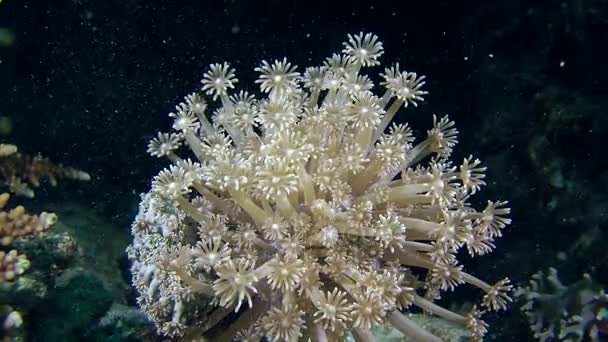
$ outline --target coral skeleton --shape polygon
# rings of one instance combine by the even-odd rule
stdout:
[[[138,302],[163,335],[190,340],[205,338],[210,341],[251,340],[293,341],[300,340],[327,341],[342,340],[351,334],[357,341],[374,341],[370,328],[388,323],[404,334],[421,341],[441,341],[411,321],[405,313],[415,307],[468,328],[473,339],[481,341],[489,326],[481,319],[484,313],[506,309],[512,287],[506,278],[490,284],[464,271],[457,258],[459,251],[478,257],[494,250],[494,240],[510,222],[505,201],[494,201],[477,211],[468,202],[484,185],[485,169],[479,160],[468,156],[459,165],[449,160],[457,141],[457,128],[447,116],[434,116],[426,137],[416,143],[410,126],[391,122],[401,112],[423,102],[425,77],[401,70],[397,63],[381,72],[379,87],[361,71],[380,64],[384,46],[375,34],[362,33],[348,36],[341,54],[334,54],[321,66],[309,67],[302,74],[286,59],[264,62],[258,67],[260,96],[234,89],[237,83],[236,72],[228,63],[212,64],[203,77],[201,91],[187,95],[171,114],[174,131],[157,135],[147,147],[151,156],[168,158],[172,164],[153,178],[151,191],[144,194],[132,230],[134,238],[128,250]],[[455,313],[436,304],[442,292],[466,283],[481,289],[480,303],[469,312]],[[203,95],[209,95],[214,102],[207,103]]]

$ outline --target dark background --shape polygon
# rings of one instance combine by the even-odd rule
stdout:
[[[137,209],[138,194],[147,191],[151,179],[165,163],[145,154],[148,140],[159,131],[167,131],[171,125],[166,115],[184,95],[199,88],[203,72],[210,63],[228,61],[237,69],[238,87],[256,91],[254,69],[262,59],[286,58],[301,67],[320,64],[327,56],[339,51],[347,33],[374,32],[383,40],[386,53],[380,60],[386,65],[398,61],[407,70],[428,76],[428,97],[419,109],[409,109],[404,120],[412,123],[419,137],[431,126],[431,113],[450,113],[461,133],[456,158],[474,154],[489,165],[489,185],[478,201],[498,197],[512,201],[514,223],[492,256],[471,262],[471,272],[489,273],[496,279],[508,274],[516,282],[525,281],[533,272],[550,265],[560,265],[575,278],[583,272],[591,272],[606,284],[606,273],[598,260],[606,260],[604,250],[593,245],[583,252],[570,250],[572,242],[591,228],[605,232],[608,180],[605,156],[608,36],[607,1],[385,1],[381,2],[249,1],[88,1],[84,0],[32,1],[5,0],[0,5],[0,25],[14,33],[14,44],[0,49],[0,116],[8,116],[14,124],[12,134],[1,139],[18,145],[23,153],[41,154],[57,161],[87,170],[94,178],[87,186],[67,184],[59,190],[41,190],[39,198],[53,200],[67,197],[89,205],[126,231]],[[563,251],[572,256],[564,263],[554,256]],[[376,74],[384,69],[378,67],[368,72]],[[566,180],[560,184],[554,176]]]
[[[104,196],[121,196],[120,192],[146,190],[148,181],[159,167],[145,152],[147,141],[159,130],[166,130],[169,122],[165,116],[184,95],[199,87],[203,72],[209,63],[228,61],[237,68],[240,87],[250,87],[256,76],[252,70],[261,60],[286,56],[301,67],[319,63],[340,48],[346,34],[365,30],[377,33],[385,43],[386,53],[382,60],[388,63],[399,61],[406,69],[425,75],[429,78],[427,104],[413,115],[424,117],[428,127],[428,112],[450,113],[463,132],[480,115],[493,115],[478,112],[486,92],[530,99],[538,87],[552,83],[594,96],[602,96],[608,89],[605,82],[608,67],[605,62],[607,39],[605,16],[606,3],[594,1],[546,2],[531,6],[529,1],[489,2],[366,2],[326,3],[310,1],[54,1],[25,1],[5,0],[0,9],[0,25],[14,29],[15,45],[2,51],[0,90],[1,114],[9,116],[15,121],[13,140],[31,154],[41,153],[53,159],[72,163],[90,171],[96,182],[118,187]],[[478,140],[478,134],[462,135],[461,141]],[[518,83],[517,77],[527,77],[524,84]],[[567,67],[558,67],[562,60]],[[577,8],[588,4],[595,7]]]

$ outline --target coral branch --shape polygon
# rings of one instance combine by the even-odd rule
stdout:
[[[12,193],[27,197],[34,197],[34,191],[28,186],[39,187],[41,181],[45,179],[54,187],[57,183],[57,179],[71,179],[85,181],[90,180],[90,175],[83,171],[58,164],[54,164],[47,159],[40,156],[31,157],[17,152],[17,147],[13,145],[0,144],[0,184],[9,188]]]

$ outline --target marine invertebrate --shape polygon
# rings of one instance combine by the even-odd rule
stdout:
[[[28,214],[23,206],[18,206],[8,211],[4,210],[10,197],[7,193],[0,195],[0,226],[0,265],[0,283],[6,281],[12,281],[17,277],[25,272],[29,267],[30,263],[26,256],[18,253],[16,249],[4,250],[10,247],[13,241],[18,238],[34,237],[49,229],[56,221],[56,215],[51,213],[44,212],[37,215]]]
[[[476,211],[467,200],[484,185],[484,166],[471,156],[456,166],[449,159],[457,140],[457,131],[449,117],[433,117],[433,126],[417,145],[408,124],[390,124],[397,112],[424,99],[424,77],[400,70],[398,63],[384,70],[381,95],[373,94],[373,82],[361,72],[364,67],[379,65],[384,46],[375,35],[361,33],[347,38],[342,54],[327,59],[324,66],[307,68],[303,76],[286,59],[263,63],[259,70],[262,97],[257,98],[244,92],[228,96],[237,81],[235,71],[227,64],[213,64],[203,80],[203,90],[220,103],[208,105],[199,93],[189,94],[170,116],[174,119],[174,133],[162,133],[150,143],[148,151],[154,156],[170,158],[172,164],[153,179],[151,192],[143,195],[140,210],[131,229],[135,239],[127,251],[132,262],[133,282],[140,294],[138,302],[163,334],[190,337],[203,335],[213,340],[267,336],[272,340],[295,340],[307,336],[319,341],[335,340],[352,333],[358,340],[373,340],[370,328],[386,321],[413,338],[435,341],[439,339],[418,327],[401,312],[413,306],[468,327],[474,339],[481,339],[488,327],[480,317],[487,311],[506,309],[511,286],[506,278],[491,285],[465,272],[456,255],[464,247],[473,256],[486,254],[494,248],[493,241],[510,222],[506,202],[489,202],[483,211]],[[432,302],[442,293],[464,283],[479,287],[484,294],[479,306],[464,314],[452,312]],[[210,122],[209,107],[217,107]],[[184,144],[191,152],[177,150]]]
[[[30,262],[27,257],[12,246],[15,239],[36,237],[50,228],[56,221],[56,215],[51,213],[44,212],[37,215],[28,214],[23,206],[18,206],[9,210],[5,208],[11,196],[7,193],[2,193],[0,199],[0,284],[7,283],[11,283],[24,273],[30,266]],[[20,312],[7,303],[0,304],[0,322],[2,322],[2,327],[0,331],[7,339],[22,325],[23,321]],[[0,151],[4,148],[0,146]]]
[[[25,254],[14,248],[13,243],[16,239],[25,239],[34,238],[42,234],[55,224],[57,218],[55,214],[46,212],[38,214],[29,214],[23,206],[17,206],[11,209],[5,209],[11,196],[7,193],[1,193],[0,201],[0,283],[12,283],[30,267],[30,262]],[[19,153],[17,146],[10,144],[0,144],[0,185],[4,186],[11,192],[17,195],[28,197],[34,197],[34,192],[29,186],[38,187],[43,179],[46,179],[54,186],[59,178],[67,178],[87,181],[91,178],[86,172],[52,163],[47,159],[39,156],[31,157]],[[9,338],[22,324],[21,314],[10,305],[5,304],[0,311],[0,319],[3,323],[3,333]]]
[[[42,179],[47,179],[52,186],[57,185],[57,179],[63,178],[87,181],[91,178],[86,172],[69,167],[53,164],[46,158],[39,156],[32,157],[19,153],[17,146],[9,144],[0,144],[0,184],[6,187],[13,193],[30,198],[34,197],[34,191],[29,186],[38,187]]]
[[[550,267],[547,273],[540,271],[533,275],[528,286],[516,288],[515,296],[519,299],[523,299],[522,311],[526,314],[535,337],[542,341],[581,341],[585,340],[598,341],[603,340],[608,334],[608,295],[600,285],[592,280],[589,274],[584,274],[582,279],[567,285],[560,281],[557,270]]]

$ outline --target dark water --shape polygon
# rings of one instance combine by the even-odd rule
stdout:
[[[239,85],[253,89],[257,74],[252,70],[261,60],[286,57],[301,68],[317,64],[340,48],[346,34],[364,30],[378,34],[385,46],[383,61],[399,61],[404,68],[427,76],[428,97],[408,120],[419,136],[427,130],[431,113],[450,113],[460,132],[455,158],[459,160],[472,153],[488,166],[488,185],[475,201],[497,198],[510,200],[513,223],[498,242],[496,252],[480,258],[461,260],[470,273],[497,279],[508,275],[516,286],[526,284],[533,273],[554,266],[566,284],[578,280],[587,272],[598,289],[608,284],[608,255],[605,248],[608,199],[608,171],[604,148],[608,130],[608,1],[410,2],[347,2],[343,4],[306,1],[41,1],[1,0],[0,7],[0,142],[15,144],[25,154],[45,156],[56,162],[86,170],[93,178],[87,183],[62,181],[56,189],[45,184],[36,191],[36,199],[14,199],[34,212],[49,210],[60,214],[59,232],[66,233],[77,252],[34,258],[36,247],[30,247],[31,271],[41,283],[38,289],[46,294],[2,294],[1,300],[22,312],[24,323],[15,336],[32,341],[86,341],[155,340],[153,330],[137,312],[124,249],[130,241],[129,227],[136,212],[140,193],[148,191],[151,179],[165,163],[145,153],[149,139],[169,126],[166,115],[187,94],[197,87],[208,64],[229,61],[238,71]],[[489,315],[490,339],[505,341],[532,340],[525,317],[515,302],[507,313]],[[101,321],[113,303],[131,307],[134,325],[129,333]],[[458,305],[477,294],[464,289],[458,295],[445,297]],[[68,283],[57,286],[58,278]]]

